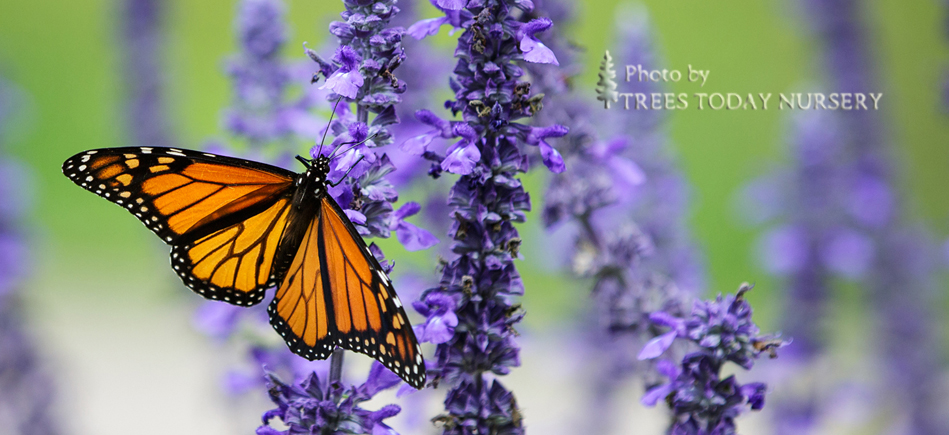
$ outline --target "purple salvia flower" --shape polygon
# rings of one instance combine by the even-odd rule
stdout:
[[[848,169],[839,163],[843,158],[842,135],[835,118],[818,114],[806,113],[794,118],[791,144],[795,167],[773,171],[773,175],[755,182],[747,189],[749,217],[754,220],[771,219],[781,215],[782,223],[768,231],[759,242],[759,255],[768,271],[783,277],[788,290],[788,303],[796,308],[787,311],[782,329],[795,339],[795,346],[788,350],[785,361],[791,364],[805,364],[819,356],[824,346],[819,322],[813,320],[825,317],[829,286],[828,279],[846,269],[852,277],[857,269],[865,270],[866,265],[841,267],[844,258],[852,262],[860,257],[853,252],[841,255],[842,245],[852,244],[858,236],[841,207],[848,197]],[[787,415],[788,419],[799,422],[809,420],[804,415]],[[794,408],[802,411],[809,406],[796,404]],[[777,186],[787,186],[779,192]]]
[[[28,189],[24,182],[28,175],[25,168],[0,153],[0,196],[5,204],[0,205],[0,425],[5,433],[51,435],[61,432],[50,409],[53,401],[53,383],[34,345],[34,341],[26,327],[24,316],[25,310],[19,291],[28,272],[28,249],[21,229],[27,200],[24,196]],[[25,96],[13,85],[0,77],[0,145],[5,145],[10,118],[23,106]]]
[[[530,12],[529,2],[497,0],[470,1],[437,1],[436,6],[446,12],[447,21],[464,29],[455,51],[457,62],[450,84],[456,97],[445,104],[456,115],[461,114],[463,121],[445,121],[428,111],[417,111],[418,120],[432,127],[429,132],[402,146],[432,162],[431,176],[437,177],[443,170],[461,175],[450,192],[448,201],[454,221],[449,232],[454,241],[451,251],[457,256],[444,266],[440,286],[424,291],[413,307],[428,318],[419,328],[419,335],[436,344],[435,361],[429,364],[434,383],[446,383],[449,389],[445,401],[446,412],[435,419],[447,434],[524,433],[516,399],[497,378],[519,365],[519,348],[515,340],[514,327],[524,314],[514,303],[514,297],[524,294],[523,284],[512,260],[518,256],[520,239],[513,223],[523,222],[531,201],[516,175],[528,171],[527,145],[539,145],[547,138],[565,135],[566,128],[534,128],[517,122],[535,114],[541,97],[530,96],[530,83],[519,81],[524,72],[517,62],[529,60],[520,47],[521,40],[536,38],[535,31],[520,33],[525,24],[517,21],[515,8]],[[548,152],[548,166],[557,169],[562,160]],[[456,140],[443,152],[442,139]],[[428,21],[417,26],[431,27]]]
[[[426,231],[403,220],[411,214],[394,214],[392,204],[399,198],[395,188],[385,177],[396,169],[387,155],[374,149],[390,144],[392,140],[391,128],[400,122],[395,109],[406,89],[406,83],[395,76],[395,72],[406,58],[401,44],[403,29],[399,27],[389,27],[389,23],[400,11],[395,1],[364,2],[345,0],[346,10],[340,16],[345,20],[333,22],[330,26],[330,32],[338,37],[340,45],[331,61],[326,61],[315,52],[307,49],[307,53],[321,68],[312,78],[316,81],[323,77],[326,81],[321,87],[332,91],[328,98],[355,104],[355,113],[343,104],[338,107],[336,117],[329,127],[335,139],[325,151],[346,150],[335,156],[330,177],[340,177],[348,172],[349,178],[330,192],[364,236],[389,237],[390,231],[395,230],[400,241],[410,250],[426,249],[437,243],[437,239]],[[316,156],[325,148],[320,145],[311,149],[311,155]]]
[[[173,146],[175,141],[171,134],[173,130],[168,115],[164,91],[165,80],[161,60],[163,56],[162,50],[164,46],[162,27],[164,22],[167,2],[163,0],[124,0],[123,5],[123,35],[121,39],[125,45],[125,62],[127,94],[126,124],[132,144],[144,146]]]
[[[776,350],[789,343],[769,336],[760,336],[758,328],[751,319],[752,309],[743,296],[752,287],[744,283],[735,295],[718,296],[715,300],[695,301],[690,316],[681,318],[662,311],[651,313],[650,318],[658,326],[668,328],[668,332],[660,335],[647,343],[640,354],[640,359],[654,359],[662,355],[676,339],[687,342],[694,351],[686,355],[678,366],[668,360],[661,360],[657,368],[668,380],[649,389],[642,399],[644,405],[653,406],[661,400],[667,402],[675,415],[669,433],[674,434],[705,435],[736,434],[735,418],[747,409],[758,410],[763,408],[766,385],[762,383],[739,384],[734,375],[722,378],[722,370],[726,362],[732,362],[747,370],[752,368],[756,359],[763,353],[776,358]]]
[[[397,414],[402,410],[396,405],[387,405],[376,411],[369,411],[360,407],[361,403],[370,400],[379,392],[393,387],[400,382],[399,377],[377,362],[373,362],[367,380],[359,386],[344,387],[340,382],[330,382],[325,376],[321,378],[316,372],[312,372],[306,379],[294,385],[283,383],[275,373],[267,373],[269,393],[277,408],[267,411],[263,417],[263,425],[256,430],[257,435],[295,435],[323,433],[342,433],[384,435],[399,435],[382,421]],[[274,418],[280,419],[287,428],[283,430],[277,430],[269,425]]]

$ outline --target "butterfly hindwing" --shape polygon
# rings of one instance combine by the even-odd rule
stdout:
[[[284,198],[277,201],[262,212],[192,242],[174,246],[171,255],[173,268],[185,284],[204,297],[242,306],[250,306],[258,303],[264,298],[266,289],[277,285],[278,276],[274,270],[274,259],[289,219],[292,200]]]
[[[294,352],[309,359],[324,359],[338,346],[373,357],[416,388],[422,388],[425,378],[425,372],[418,344],[403,308],[386,274],[337,204],[327,195],[321,199],[321,207],[307,229],[307,233],[300,244],[269,309],[272,324]]]

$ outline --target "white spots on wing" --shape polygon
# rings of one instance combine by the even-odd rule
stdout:
[[[90,155],[83,155],[80,160],[84,163],[89,161],[91,157]]]
[[[167,154],[176,156],[185,157],[185,156],[182,152],[178,151],[168,151]]]
[[[392,299],[395,306],[399,308],[402,308],[402,305],[398,297],[393,297]]]
[[[91,151],[87,151],[86,154],[91,155],[95,154],[99,151],[95,150],[89,150]]]
[[[212,157],[212,158],[217,157],[216,155],[208,153],[203,153],[205,156]]]
[[[85,171],[87,167],[86,165],[82,165],[80,166],[79,166],[78,170],[81,171]]]
[[[95,179],[91,176],[87,176],[85,180],[88,182],[94,181],[92,180]]]

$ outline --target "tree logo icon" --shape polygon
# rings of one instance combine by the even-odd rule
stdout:
[[[599,79],[596,90],[597,94],[597,100],[603,101],[606,109],[610,109],[610,103],[618,101],[618,94],[616,91],[617,85],[614,80],[616,76],[612,58],[608,50],[607,50],[601,63],[598,75]]]

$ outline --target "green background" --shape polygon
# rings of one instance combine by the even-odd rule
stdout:
[[[162,316],[151,308],[173,306],[193,298],[167,266],[167,250],[135,221],[117,208],[80,190],[60,174],[61,162],[84,149],[129,145],[123,122],[123,78],[117,1],[93,0],[19,2],[0,0],[0,74],[25,89],[31,99],[16,121],[6,150],[32,167],[34,202],[29,218],[34,260],[33,274],[26,293],[27,308],[41,337],[52,337],[51,346],[73,346],[80,352],[87,344],[69,343],[56,332],[89,322],[107,324],[112,312],[138,313],[144,316]],[[880,92],[884,93],[882,109],[900,176],[897,182],[910,218],[921,220],[943,239],[949,231],[949,123],[939,95],[949,62],[945,5],[933,0],[874,0],[863,3]],[[759,284],[751,297],[759,322],[773,327],[778,282],[761,271],[751,249],[760,229],[742,224],[734,196],[745,183],[787,159],[788,111],[700,111],[691,109],[673,112],[666,127],[693,192],[689,222],[708,262],[709,288],[714,292],[732,291],[744,280]],[[649,12],[657,49],[664,67],[685,70],[688,64],[712,72],[704,89],[683,81],[667,87],[672,92],[778,93],[819,88],[822,75],[820,48],[796,2],[771,0],[648,0],[630,3]],[[181,146],[195,148],[211,137],[223,137],[220,112],[230,101],[229,83],[222,71],[224,58],[236,51],[234,24],[235,0],[172,1],[167,19],[166,71],[172,122]],[[544,234],[537,223],[545,174],[540,170],[528,177],[535,210],[523,228],[525,261],[520,263],[528,293],[525,300],[530,328],[554,327],[587,295],[586,284],[563,280],[530,258]],[[617,0],[591,0],[579,7],[576,23],[567,31],[587,49],[587,69],[580,86],[593,92],[600,55],[612,46]],[[326,26],[343,7],[338,1],[294,0],[287,2],[291,28],[285,55],[300,59],[304,40],[316,48],[327,36]],[[386,243],[387,255],[422,266],[429,261],[425,254],[408,255],[393,243]],[[451,40],[443,31],[436,41],[450,50]],[[175,314],[173,320],[187,322],[187,316]]]

